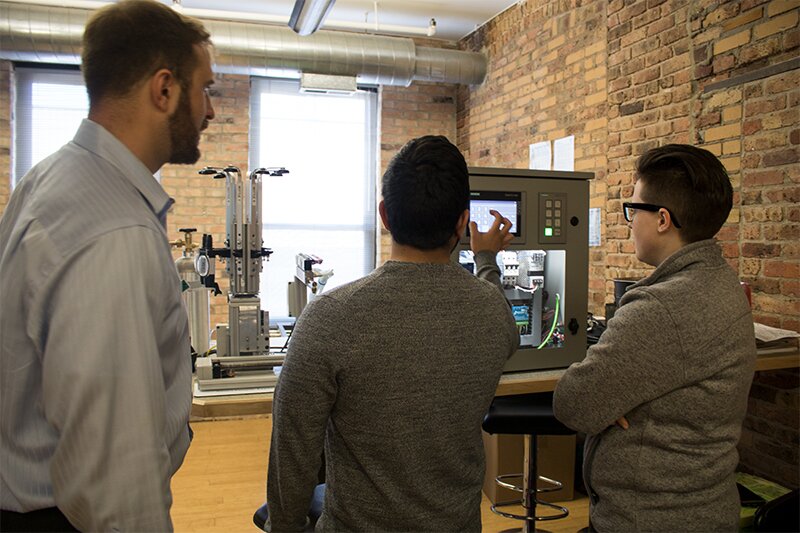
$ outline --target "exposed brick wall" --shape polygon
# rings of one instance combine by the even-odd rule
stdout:
[[[739,447],[740,457],[739,470],[756,474],[791,488],[800,488],[800,471],[797,467],[800,453],[800,438],[798,434],[798,420],[800,420],[800,371],[796,369],[756,372],[750,395],[747,414]]]
[[[752,284],[754,295],[754,316],[761,323],[800,331],[800,227],[800,168],[798,164],[800,124],[800,71],[796,70],[744,85],[742,89],[742,106],[743,111],[742,136],[733,142],[742,142],[741,172],[742,218],[739,230],[739,270],[742,278]]]
[[[800,330],[800,206],[800,168],[798,162],[800,135],[800,73],[797,69],[765,76],[749,81],[742,77],[797,57],[800,35],[798,28],[799,3],[782,0],[751,0],[726,3],[694,2],[690,25],[697,93],[692,141],[721,157],[732,178],[736,192],[734,210],[718,236],[723,243],[726,258],[753,287],[753,314],[758,322],[796,331]],[[740,468],[794,488],[800,487],[798,467],[800,380],[797,369],[757,373],[751,391],[748,412],[739,448],[741,459]],[[727,79],[733,86],[714,89],[713,84]]]
[[[607,208],[608,240],[606,245],[608,270],[606,277],[607,301],[612,301],[613,278],[641,278],[652,270],[635,259],[628,229],[622,214],[622,202],[631,197],[633,189],[633,169],[636,158],[650,148],[671,142],[691,143],[691,117],[694,92],[692,84],[692,57],[687,19],[690,11],[688,1],[661,2],[644,0],[625,3],[619,0],[608,3],[609,84],[609,166]]]
[[[585,2],[528,2],[511,8],[476,31],[462,43],[467,49],[485,52],[489,61],[487,79],[481,86],[459,87],[458,143],[470,165],[511,168],[528,168],[530,143],[549,141],[570,135],[575,135],[575,170],[594,172],[596,178],[591,182],[590,207],[604,207],[607,187],[606,179],[608,122],[607,97],[607,58],[605,1]],[[590,249],[589,307],[596,312],[602,309],[605,297],[605,251],[599,247]],[[607,237],[603,228],[603,241]]]
[[[724,88],[711,85],[796,57],[798,46],[798,3],[784,0],[745,0],[734,2],[711,0],[618,0],[590,2],[546,0],[529,0],[504,12],[461,43],[467,49],[484,51],[489,59],[487,81],[479,87],[459,88],[458,140],[470,164],[526,168],[528,144],[569,134],[576,134],[576,168],[596,172],[590,205],[603,207],[603,247],[591,249],[589,309],[602,314],[604,302],[613,302],[613,278],[646,276],[652,269],[637,261],[621,211],[621,202],[632,195],[634,162],[646,149],[672,142],[701,145],[719,156],[728,170],[735,190],[734,209],[718,236],[728,261],[754,288],[754,315],[760,322],[800,331],[800,300],[798,296],[800,272],[800,196],[798,70],[781,73]],[[754,386],[741,450],[742,468],[797,488],[798,390],[796,372],[761,372]],[[606,68],[606,79],[594,86],[597,68]]]
[[[724,243],[726,256],[739,273],[753,288],[754,317],[761,323],[800,331],[800,301],[798,297],[798,280],[800,276],[800,207],[800,171],[798,167],[800,132],[800,72],[796,70],[764,76],[752,81],[745,81],[741,77],[797,57],[800,35],[798,20],[800,7],[796,2],[752,0],[744,2],[730,2],[719,5],[707,2],[695,7],[691,21],[698,98],[693,141],[720,156],[731,174],[737,193],[735,209],[719,236]],[[709,84],[729,79],[734,86],[711,90]]]

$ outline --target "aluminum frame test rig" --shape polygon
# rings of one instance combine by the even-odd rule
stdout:
[[[206,167],[198,172],[216,179],[224,179],[226,183],[226,239],[223,247],[215,248],[211,234],[204,234],[195,259],[195,268],[203,286],[214,290],[215,294],[221,294],[215,275],[215,258],[222,258],[226,264],[225,270],[229,279],[228,304],[228,323],[216,325],[216,353],[197,358],[196,367],[198,388],[203,391],[275,386],[277,379],[274,368],[283,364],[284,354],[270,354],[269,312],[261,309],[259,293],[263,260],[269,258],[272,250],[263,247],[261,218],[262,206],[262,176],[281,176],[289,172],[284,168],[257,168],[246,176],[237,167],[228,166],[224,168]]]

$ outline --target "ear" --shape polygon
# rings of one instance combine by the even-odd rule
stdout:
[[[180,85],[172,72],[167,69],[161,69],[151,76],[149,83],[150,98],[156,108],[160,111],[167,114],[172,114],[177,105],[180,95]]]
[[[670,229],[675,227],[671,219],[671,216],[667,210],[663,208],[661,208],[658,213],[658,226],[657,230],[659,233],[663,233]]]
[[[456,233],[460,240],[462,236],[463,237],[466,227],[469,222],[470,211],[467,209],[463,211],[458,220],[456,228]]]
[[[382,199],[379,204],[379,212],[381,220],[386,230],[391,232],[391,230],[388,223],[388,220],[385,208],[384,202]]]

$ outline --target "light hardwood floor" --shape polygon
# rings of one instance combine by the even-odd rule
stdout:
[[[193,422],[194,439],[183,465],[172,481],[173,500],[172,518],[176,532],[257,532],[252,520],[253,513],[264,501],[271,422],[270,416],[236,420]],[[581,499],[563,503],[571,512],[567,519],[539,523],[541,528],[554,532],[574,532],[588,525],[588,499]],[[520,522],[495,515],[489,509],[489,501],[484,497],[482,506],[483,528],[485,532],[499,532],[520,527]]]

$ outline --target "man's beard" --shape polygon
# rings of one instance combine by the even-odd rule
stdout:
[[[171,153],[168,162],[175,164],[193,164],[197,162],[200,156],[199,144],[200,136],[200,130],[193,125],[192,118],[191,107],[188,94],[188,90],[182,90],[178,106],[173,115],[169,117],[169,128],[171,147]]]

